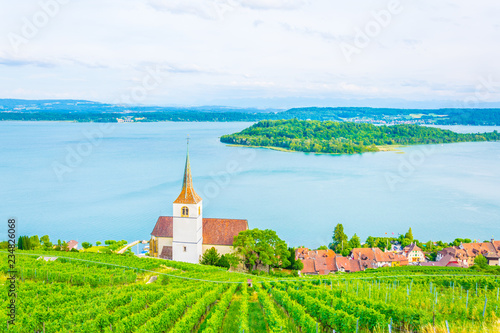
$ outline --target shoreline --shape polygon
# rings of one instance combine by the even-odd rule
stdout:
[[[231,147],[248,148],[267,149],[279,151],[283,152],[296,153],[301,153],[321,155],[353,155],[367,153],[390,152],[388,151],[399,153],[403,153],[405,152],[396,148],[402,148],[408,146],[398,145],[393,145],[389,146],[385,145],[379,146],[375,146],[380,150],[376,152],[369,151],[358,153],[333,153],[315,152],[297,151],[284,148],[269,146],[254,146],[250,145],[232,144],[226,144],[226,146]]]

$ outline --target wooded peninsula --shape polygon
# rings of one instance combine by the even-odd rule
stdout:
[[[364,123],[305,120],[291,119],[293,120],[263,120],[237,133],[222,136],[220,141],[224,143],[248,146],[275,148],[293,151],[340,154],[350,154],[381,151],[380,146],[430,144],[461,142],[490,141],[500,141],[500,134],[496,131],[488,133],[463,134],[437,128],[415,125],[409,125],[377,126]]]

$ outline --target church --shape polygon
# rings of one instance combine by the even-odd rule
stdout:
[[[188,150],[186,158],[182,190],[178,197],[173,203],[173,216],[160,216],[151,234],[149,255],[153,257],[192,263],[199,263],[202,255],[205,251],[213,247],[222,255],[233,252],[233,244],[234,238],[240,232],[248,229],[248,220],[238,219],[203,218],[203,211],[202,198],[195,192],[193,185]]]

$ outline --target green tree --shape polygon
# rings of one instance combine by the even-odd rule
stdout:
[[[289,257],[288,259],[290,263],[287,267],[283,267],[285,268],[293,270],[302,270],[303,268],[303,264],[300,260],[296,260],[295,254],[296,250],[296,248],[290,248],[292,247],[288,248],[289,253]],[[327,250],[327,248],[326,246],[322,246],[325,247],[324,249],[318,248],[318,250]]]
[[[328,250],[328,247],[325,245],[323,245],[319,247],[315,250]]]
[[[217,263],[216,262],[216,266],[221,267],[223,267],[229,269],[230,267],[230,263],[227,257],[227,255],[221,255],[221,256]]]
[[[102,243],[99,241],[97,241],[96,244],[96,246],[100,246]]]
[[[410,241],[411,244],[414,240],[414,237],[413,236],[411,227],[410,227],[408,232],[405,234],[405,238],[409,239]]]
[[[344,229],[343,225],[339,223],[335,227],[332,239],[332,243],[330,245],[330,249],[331,249],[337,252],[342,252],[343,249],[347,247],[347,243],[348,239],[347,235],[344,233]]]
[[[40,240],[38,236],[39,235],[35,235],[31,237],[30,238],[30,245],[32,249],[35,249],[41,246]]]
[[[212,247],[206,251],[205,252],[202,256],[202,258],[200,261],[201,264],[206,265],[215,265],[219,262],[220,258],[220,256],[218,252],[215,248],[216,247]]]
[[[91,248],[92,246],[92,244],[88,242],[82,242],[82,247],[85,249]]]
[[[254,229],[241,231],[235,238],[233,245],[236,250],[236,253],[240,255],[246,268],[250,270],[255,270],[258,265],[266,265],[274,267],[286,267],[290,264],[288,259],[289,253],[285,242],[278,237],[275,231],[267,229],[266,230]]]
[[[223,256],[230,266],[231,267],[237,267],[240,262],[240,260],[238,256],[234,253],[229,253],[222,256],[221,257],[221,261]],[[220,260],[219,262],[221,262]]]
[[[370,236],[366,239],[365,243],[366,247],[371,248],[377,247],[377,245],[379,241],[379,239],[375,237],[371,236]]]
[[[405,247],[411,244],[412,243],[410,239],[406,238],[404,238],[401,244],[402,244],[403,247]]]
[[[50,242],[49,236],[47,235],[45,235],[41,237],[40,240],[44,245],[49,242]]]
[[[19,250],[31,250],[32,248],[30,240],[31,239],[27,236],[20,236],[18,240],[18,244],[17,245]]]
[[[357,235],[356,232],[349,241],[349,244],[348,244],[351,249],[358,248],[362,247],[361,246],[360,239]]]
[[[474,264],[480,267],[481,268],[486,268],[488,266],[488,262],[486,258],[481,254],[480,254],[476,256],[474,260]]]

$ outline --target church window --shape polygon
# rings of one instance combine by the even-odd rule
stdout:
[[[185,206],[181,208],[181,217],[188,217],[189,215],[189,211],[188,207]]]
[[[183,248],[184,253],[185,252],[187,251],[187,247],[185,245]]]
[[[201,207],[199,207],[198,210],[198,215],[201,215]]]

